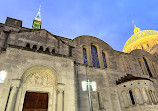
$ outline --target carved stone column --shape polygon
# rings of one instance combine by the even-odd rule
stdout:
[[[63,101],[64,99],[63,100],[64,94],[64,84],[59,83],[58,85],[58,89],[57,102],[57,111],[63,111],[64,105],[63,103],[65,102]]]
[[[8,102],[6,111],[13,111],[14,107],[15,107],[15,103],[17,95],[18,88],[20,83],[18,80],[13,80],[12,82],[11,89]]]

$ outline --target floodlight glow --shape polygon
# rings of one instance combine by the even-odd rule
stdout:
[[[92,83],[91,81],[92,91],[97,91],[96,82],[93,81]]]
[[[85,91],[87,90],[87,82],[86,81],[82,81],[82,90]]]
[[[7,72],[5,71],[0,71],[0,83],[3,83],[4,79],[5,80]]]
[[[97,89],[96,86],[96,82],[92,81],[94,82],[90,82],[88,79],[87,81],[83,81],[81,82],[82,88],[83,91],[87,91],[87,86],[88,88],[88,94],[90,107],[90,111],[93,111],[92,104],[91,90],[94,91],[98,90]]]

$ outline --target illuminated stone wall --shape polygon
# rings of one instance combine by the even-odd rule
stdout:
[[[74,39],[70,39],[54,35],[44,29],[34,30],[22,27],[12,23],[11,25],[7,24],[0,24],[0,63],[1,65],[0,70],[4,70],[8,73],[3,83],[0,83],[0,105],[1,111],[22,111],[24,100],[25,95],[26,91],[41,92],[45,92],[49,93],[49,100],[48,111],[88,111],[89,107],[88,92],[83,92],[81,86],[81,82],[86,80],[95,81],[97,85],[97,91],[92,92],[92,103],[94,111],[128,111],[133,110],[142,111],[146,111],[148,105],[150,111],[154,111],[158,110],[157,101],[158,85],[157,81],[158,77],[158,60],[150,53],[143,50],[137,49],[129,53],[120,52],[115,50],[105,42],[96,37],[90,36],[79,36]],[[136,105],[131,105],[130,100],[126,103],[130,103],[125,108],[125,104],[121,98],[127,97],[120,94],[124,91],[127,93],[128,89],[132,89],[139,88],[134,92],[140,92],[138,91],[145,87],[152,90],[154,94],[150,103],[144,95],[145,99],[140,98],[137,100],[136,98]],[[97,55],[99,63],[99,67],[94,67],[92,61],[91,47],[92,45],[96,47],[97,51]],[[146,78],[148,80],[129,80],[124,83],[119,84],[115,83],[130,74],[136,77]],[[83,52],[83,48],[87,49],[86,50],[87,58],[87,64],[84,64]],[[152,77],[150,77],[147,67],[144,62],[144,58],[145,58],[152,74]],[[107,66],[105,69],[104,63],[106,59]],[[135,96],[143,95],[145,93],[141,92],[143,94],[137,93],[139,94]],[[104,60],[102,53],[106,54]],[[153,49],[155,54],[158,50]],[[146,105],[144,100],[147,100]]]
[[[24,50],[19,49],[14,47],[15,48],[8,47],[6,51],[2,53],[1,52],[0,59],[1,66],[0,70],[4,70],[8,73],[7,74],[6,78],[3,83],[0,84],[0,103],[1,111],[5,111],[6,108],[7,110],[8,111],[15,111],[22,111],[24,100],[25,95],[26,91],[37,92],[42,92],[49,93],[49,100],[48,111],[54,111],[57,109],[59,110],[63,107],[65,111],[75,111],[76,109],[76,98],[75,87],[74,62],[71,58],[67,57],[55,56]],[[53,78],[56,77],[56,79],[50,79]],[[64,94],[64,96],[60,96]],[[64,103],[63,105],[63,101],[64,99]],[[55,105],[60,105],[58,106]]]

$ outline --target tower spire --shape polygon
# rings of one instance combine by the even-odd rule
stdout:
[[[41,29],[41,24],[42,24],[41,20],[41,16],[40,12],[41,8],[41,6],[40,4],[39,10],[34,20],[33,19],[33,23],[32,28],[35,29]]]

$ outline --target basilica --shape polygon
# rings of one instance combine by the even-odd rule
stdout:
[[[13,18],[7,17],[5,23],[0,23],[0,91],[0,111],[158,111],[158,36],[158,31],[152,30],[141,30],[135,24],[134,29],[134,33],[127,41],[122,52],[115,50],[104,41],[96,37],[85,35],[71,39],[55,35],[45,29],[41,29],[42,22],[39,10],[35,18],[31,29],[22,26],[22,21]],[[94,86],[92,86],[91,82],[95,83],[95,90],[93,90]],[[83,81],[88,84],[83,88]]]

